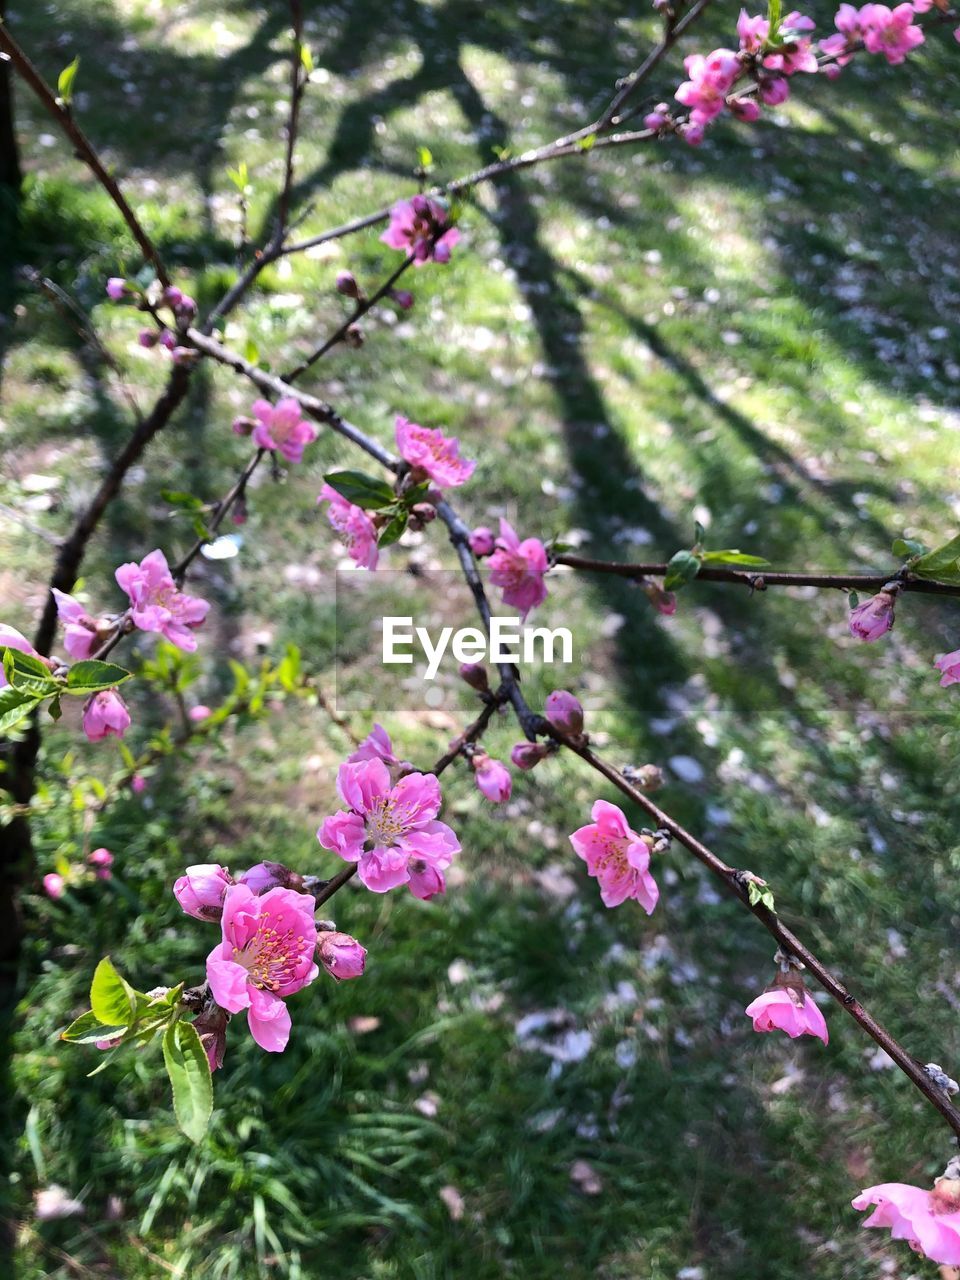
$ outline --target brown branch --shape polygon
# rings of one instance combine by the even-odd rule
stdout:
[[[7,24],[0,24],[0,50],[8,56],[13,67],[31,89],[71,142],[77,155],[88,167],[120,213],[146,260],[153,265],[160,283],[166,288],[171,284],[159,253],[123,194],[119,185],[103,164],[98,154],[76,122],[69,107],[59,103],[57,98],[13,36]]]
[[[879,590],[895,579],[902,590],[939,596],[960,597],[960,586],[926,580],[898,567],[886,575],[846,573],[796,572],[774,572],[763,569],[741,570],[703,565],[694,580],[738,584],[753,590],[763,590],[771,586],[809,586],[847,590]],[[633,563],[598,560],[562,552],[553,557],[553,563],[581,571],[601,573],[637,580],[646,577],[663,577],[670,569],[666,563]]]

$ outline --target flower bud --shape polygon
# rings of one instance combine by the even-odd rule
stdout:
[[[174,364],[184,366],[194,364],[199,358],[199,352],[193,347],[175,346],[172,351],[171,355]]]
[[[130,779],[130,789],[135,794],[141,794],[145,789],[147,785],[146,779],[140,773],[134,773]]]
[[[193,1025],[199,1036],[210,1066],[211,1072],[222,1067],[225,1053],[226,1028],[229,1016],[225,1010],[210,1001],[194,1020]]]
[[[108,880],[112,878],[111,868],[115,858],[110,851],[102,847],[91,852],[87,858],[88,864],[94,868],[97,879]]]
[[[63,876],[56,873],[49,873],[44,876],[42,881],[45,893],[52,899],[56,900],[63,896],[66,885],[65,880]]]
[[[677,605],[677,599],[675,593],[666,591],[657,583],[644,579],[641,586],[653,606],[661,615],[672,616],[676,613]]]
[[[367,951],[358,941],[348,934],[336,931],[320,932],[317,943],[317,956],[328,973],[338,981],[360,977],[364,971]]]
[[[303,877],[283,864],[271,861],[256,864],[238,876],[238,883],[246,885],[255,894],[260,895],[275,887],[282,887],[299,892],[303,892]]]
[[[82,721],[83,730],[89,741],[99,741],[113,734],[121,739],[132,721],[125,703],[115,688],[95,693],[84,706]]]
[[[495,538],[493,533],[488,527],[482,526],[474,529],[469,536],[469,544],[474,555],[480,557],[491,555],[495,548]]]
[[[352,273],[348,271],[342,271],[337,274],[336,281],[336,290],[341,294],[356,299],[360,298],[360,290],[356,279]]]
[[[577,698],[566,690],[557,690],[549,694],[545,703],[545,717],[555,728],[572,737],[579,737],[583,731],[583,709]]]
[[[852,610],[849,617],[849,625],[851,633],[854,637],[863,641],[876,641],[894,626],[896,598],[899,588],[894,585],[881,591]]]
[[[169,329],[164,328],[161,333],[159,339],[160,344],[167,350],[172,352],[177,348],[177,339],[175,334]]]
[[[411,291],[400,289],[391,289],[389,295],[398,306],[403,310],[410,310],[414,304],[414,296]]]
[[[358,349],[363,346],[365,339],[362,329],[356,325],[352,325],[346,330],[343,341],[351,348]]]
[[[669,106],[665,103],[660,103],[655,107],[653,111],[644,116],[643,124],[646,129],[659,131],[670,119]]]
[[[231,515],[231,519],[234,524],[239,526],[245,524],[248,518],[248,510],[245,498],[241,496],[235,503]]]
[[[218,864],[196,864],[187,868],[185,874],[176,880],[173,890],[179,904],[185,913],[198,919],[215,921],[220,919],[226,890],[235,882],[226,869]]]
[[[510,758],[512,763],[518,768],[524,771],[528,771],[534,768],[540,761],[552,753],[549,744],[524,741],[516,744],[512,749]]]
[[[170,286],[165,289],[162,296],[162,300],[172,307],[177,307],[183,302],[184,296],[181,290],[176,287]]]
[[[232,430],[234,434],[244,437],[250,436],[257,424],[253,419],[245,416],[239,416],[232,422]]]
[[[159,335],[155,330],[143,329],[138,336],[138,342],[141,347],[148,349],[155,347],[159,341]]]
[[[437,514],[435,506],[428,502],[417,502],[411,509],[411,515],[423,525],[430,523],[435,519]]]
[[[127,282],[122,278],[114,277],[108,279],[106,286],[106,293],[111,300],[120,300],[125,296],[127,289]]]
[[[484,796],[494,804],[500,804],[509,800],[512,790],[512,778],[507,768],[500,762],[487,756],[485,752],[476,751],[470,760],[475,773],[475,780],[478,788]]]
[[[654,791],[663,786],[664,782],[662,771],[658,766],[651,764],[646,764],[639,766],[627,765],[623,767],[622,772],[625,779],[632,784],[645,791]]]
[[[459,668],[459,675],[470,687],[480,693],[489,692],[489,687],[488,675],[486,669],[482,664],[474,663],[462,663]]]
[[[191,721],[197,723],[209,718],[212,713],[209,707],[203,704],[197,704],[188,711],[188,716]]]

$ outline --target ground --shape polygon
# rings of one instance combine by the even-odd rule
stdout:
[[[79,743],[74,722],[50,738],[43,768],[58,801],[37,823],[40,873],[102,844],[117,856],[115,879],[26,900],[30,939],[11,1086],[21,1132],[12,1200],[23,1277],[277,1277],[668,1280],[933,1278],[938,1269],[859,1225],[849,1199],[871,1182],[929,1180],[950,1156],[949,1131],[839,1008],[828,1008],[830,1047],[754,1035],[742,1010],[772,975],[771,939],[678,847],[661,857],[658,911],[605,910],[566,841],[606,789],[575,760],[551,761],[518,778],[510,805],[491,809],[459,767],[445,779],[446,813],[463,842],[462,872],[439,903],[347,891],[335,901],[337,922],[370,947],[368,973],[357,983],[320,982],[291,1001],[295,1034],[284,1056],[265,1056],[233,1025],[210,1138],[195,1149],[176,1130],[156,1056],[130,1054],[88,1080],[97,1052],[58,1044],[58,1031],[82,1008],[94,963],[106,952],[139,987],[199,978],[216,930],[179,914],[169,884],[188,862],[280,859],[303,871],[332,872],[312,833],[336,804],[333,777],[349,741],[318,708],[287,703],[173,766],[85,825],[55,779],[113,772],[113,748]],[[372,318],[363,350],[332,353],[308,384],[388,444],[396,412],[455,433],[479,466],[460,503],[471,522],[508,515],[524,536],[560,534],[596,556],[666,558],[706,524],[711,545],[758,551],[780,567],[887,569],[894,536],[946,540],[960,517],[956,106],[958,46],[944,29],[907,66],[853,65],[837,82],[797,85],[793,102],[755,126],[721,125],[699,151],[672,144],[591,154],[512,177],[468,202],[452,264],[415,273],[413,311]],[[631,585],[563,578],[543,616],[577,636],[576,686],[597,744],[615,763],[656,761],[668,773],[661,803],[731,861],[770,880],[781,912],[915,1055],[957,1074],[958,700],[938,686],[931,656],[959,643],[956,606],[912,596],[881,645],[851,640],[843,595],[687,587],[676,618],[661,620]],[[418,146],[428,146],[444,180],[584,122],[655,38],[655,18],[609,1],[533,0],[525,5],[410,2],[306,7],[315,71],[305,106],[296,195],[306,236],[412,190]],[[75,112],[122,179],[181,282],[208,305],[233,275],[240,212],[226,169],[249,165],[251,234],[269,225],[278,177],[288,35],[285,5],[184,0],[16,0],[8,23],[50,78],[79,53]],[[201,563],[195,589],[216,602],[191,697],[215,704],[229,679],[224,656],[278,658],[289,641],[359,735],[381,718],[403,757],[429,765],[472,709],[449,674],[429,703],[388,683],[353,628],[337,659],[334,579],[341,555],[315,502],[324,470],[358,461],[343,442],[324,434],[282,484],[258,483],[236,559]],[[0,577],[5,621],[30,628],[52,547],[131,427],[117,377],[86,354],[60,310],[25,285],[5,331],[0,505]],[[27,177],[18,255],[85,305],[141,403],[162,384],[164,357],[136,346],[137,317],[103,299],[103,280],[141,266],[110,206],[23,91],[16,102]],[[145,456],[91,550],[81,591],[98,607],[118,607],[112,567],[157,545],[182,551],[190,535],[159,496],[170,486],[214,499],[247,456],[229,424],[251,395],[231,373],[198,374],[189,405]],[[372,231],[273,267],[225,338],[280,368],[345,314],[332,282],[341,268],[374,282],[397,260]],[[387,552],[386,598],[441,610],[454,560],[440,529]],[[85,1202],[83,1216],[35,1222],[32,1193],[53,1183]],[[735,10],[721,5],[684,51],[732,42]],[[160,699],[133,697],[136,738],[169,714]],[[504,758],[518,733],[506,718],[490,734],[490,750]],[[667,97],[680,75],[676,56],[655,77],[651,98]]]

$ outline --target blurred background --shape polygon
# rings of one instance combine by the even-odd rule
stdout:
[[[295,1033],[284,1056],[265,1055],[233,1025],[210,1137],[195,1149],[176,1130],[158,1054],[129,1054],[89,1080],[97,1051],[57,1043],[106,952],[139,988],[199,978],[217,931],[180,914],[169,888],[186,863],[281,860],[302,871],[333,872],[313,839],[350,740],[320,709],[291,702],[224,730],[186,764],[163,764],[90,824],[76,780],[120,768],[114,743],[87,745],[72,720],[48,738],[37,838],[40,875],[105,845],[117,858],[111,882],[78,882],[57,902],[31,891],[22,999],[4,1090],[17,1136],[6,1216],[15,1224],[17,1277],[247,1278],[715,1280],[937,1276],[937,1267],[859,1226],[848,1200],[872,1182],[930,1180],[950,1156],[949,1130],[839,1009],[829,1008],[830,1047],[754,1035],[742,1009],[772,978],[772,943],[680,848],[662,856],[658,911],[605,910],[566,841],[608,789],[571,759],[516,777],[512,802],[492,809],[461,765],[445,775],[446,812],[465,849],[445,899],[345,891],[333,914],[370,949],[366,977],[340,986],[323,980],[290,1001]],[[945,541],[960,519],[956,43],[942,29],[903,67],[859,60],[834,83],[794,83],[794,99],[753,128],[723,123],[696,152],[679,144],[597,152],[511,177],[474,193],[451,264],[412,273],[413,310],[376,312],[361,351],[335,350],[305,383],[389,445],[395,412],[455,434],[479,465],[459,504],[473,524],[508,516],[523,536],[559,534],[591,555],[664,560],[704,524],[711,546],[741,546],[785,567],[885,569],[894,536]],[[907,597],[894,632],[877,646],[850,640],[843,595],[685,588],[676,618],[661,620],[634,586],[597,577],[557,587],[564,619],[590,647],[575,683],[596,742],[613,762],[663,766],[662,804],[731,861],[769,879],[783,915],[918,1057],[957,1073],[958,694],[939,690],[931,658],[960,644],[956,605]],[[377,4],[305,4],[315,69],[304,107],[295,196],[306,236],[411,192],[421,145],[443,181],[587,122],[657,37],[649,8],[593,0],[377,0]],[[187,0],[14,0],[7,21],[50,80],[79,55],[74,111],[116,170],[180,283],[208,307],[232,278],[242,215],[227,169],[249,166],[248,234],[262,241],[280,177],[289,41],[286,4]],[[324,471],[358,459],[325,434],[280,482],[258,475],[236,557],[199,563],[194,588],[213,602],[188,699],[214,705],[232,681],[225,659],[277,661],[289,642],[358,736],[382,718],[400,756],[428,767],[471,711],[465,690],[441,679],[439,699],[383,700],[362,645],[335,665],[337,544],[315,501]],[[131,426],[120,383],[45,294],[19,284],[4,315],[0,455],[0,589],[4,621],[31,630],[53,549]],[[137,314],[105,302],[104,279],[140,269],[116,214],[24,91],[15,102],[26,182],[9,266],[34,266],[85,306],[143,405],[164,379],[165,357],[137,346]],[[96,610],[120,607],[112,568],[157,546],[182,553],[193,535],[160,498],[162,487],[218,497],[248,454],[229,426],[252,398],[229,372],[201,368],[187,406],[149,450],[91,548],[80,593]],[[247,310],[230,318],[226,340],[280,367],[339,324],[348,303],[333,291],[338,269],[375,283],[397,262],[373,230],[269,268]],[[455,566],[435,525],[384,554],[402,602]],[[733,43],[737,6],[718,4],[681,53]],[[172,717],[164,698],[133,694],[131,744]],[[35,1195],[55,1186],[82,1211],[40,1221]],[[670,96],[681,75],[678,53],[651,80],[650,103]],[[505,759],[517,731],[506,719],[490,732],[489,751]],[[830,6],[813,5],[821,35],[833,30]]]

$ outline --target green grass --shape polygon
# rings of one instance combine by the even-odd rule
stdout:
[[[290,1002],[296,1031],[283,1057],[265,1056],[233,1026],[210,1139],[195,1150],[175,1130],[158,1057],[130,1055],[88,1081],[95,1052],[59,1046],[56,1034],[81,1007],[96,959],[108,952],[139,987],[199,976],[215,932],[178,914],[168,885],[187,862],[281,859],[302,870],[325,870],[312,831],[336,803],[332,782],[347,739],[318,712],[296,707],[230,730],[188,767],[158,769],[143,799],[126,797],[87,828],[66,802],[38,823],[40,872],[103,843],[118,856],[114,882],[78,888],[59,903],[28,894],[29,944],[10,1085],[20,1131],[11,1197],[22,1277],[262,1277],[671,1280],[772,1280],[936,1276],[904,1246],[861,1232],[847,1202],[864,1184],[932,1177],[950,1154],[947,1130],[838,1009],[829,1011],[830,1047],[755,1037],[741,1011],[770,975],[772,944],[679,848],[663,856],[657,914],[604,910],[565,841],[605,789],[569,759],[518,777],[510,806],[491,811],[459,767],[445,781],[447,813],[464,843],[463,874],[439,904],[348,891],[335,901],[337,921],[371,948],[367,976],[340,988],[322,981]],[[712,546],[744,546],[785,567],[886,567],[893,536],[948,537],[958,520],[958,161],[949,113],[960,105],[955,43],[943,31],[905,68],[853,67],[834,85],[801,86],[778,123],[718,128],[704,147],[614,151],[530,172],[477,195],[451,266],[417,272],[410,315],[371,318],[362,351],[332,353],[309,385],[385,442],[396,412],[455,432],[480,465],[460,504],[472,521],[507,514],[524,534],[580,531],[589,554],[669,556],[704,519]],[[543,621],[572,626],[579,653],[573,677],[596,740],[615,762],[697,758],[702,781],[669,780],[662,803],[733,862],[770,879],[781,911],[918,1057],[956,1073],[957,790],[951,783],[960,734],[957,700],[939,690],[929,660],[958,643],[955,606],[912,597],[883,645],[856,647],[846,634],[844,598],[690,588],[674,621],[654,619],[643,595],[620,581],[558,579]],[[654,37],[654,21],[610,2],[308,5],[317,80],[306,99],[296,192],[307,235],[410,190],[417,145],[429,145],[445,178],[578,125]],[[250,225],[258,236],[274,208],[285,47],[284,5],[75,0],[37,8],[18,0],[10,24],[50,78],[78,52],[77,114],[126,183],[179,279],[209,303],[232,273],[238,223],[226,169],[246,159],[254,181]],[[465,690],[444,676],[439,707],[412,701],[350,632],[352,661],[334,669],[334,543],[313,502],[325,469],[358,461],[342,441],[323,436],[283,484],[256,484],[239,559],[202,568],[197,588],[215,602],[196,697],[213,702],[224,686],[223,655],[279,654],[290,639],[360,733],[382,718],[403,757],[428,764],[471,713]],[[48,300],[24,291],[6,336],[0,489],[0,585],[6,621],[29,627],[52,552],[37,530],[59,535],[130,427],[116,379],[92,361]],[[22,92],[17,103],[28,171],[19,255],[88,305],[142,404],[161,385],[164,363],[136,348],[136,316],[103,301],[103,278],[139,267],[118,218]],[[161,487],[218,496],[247,452],[228,424],[250,402],[246,387],[218,369],[198,374],[190,400],[111,509],[84,571],[90,601],[113,607],[112,567],[138,550],[184,548],[188,532],[167,518]],[[226,337],[282,367],[344,314],[332,280],[342,266],[373,282],[396,261],[372,232],[274,268]],[[469,614],[447,591],[454,560],[435,525],[420,546],[392,549],[382,600]],[[556,1010],[592,1040],[584,1060],[562,1064],[517,1037],[521,1017]],[[77,743],[76,727],[50,738],[43,775],[53,779],[69,741],[72,776],[110,772],[114,752]],[[86,1203],[84,1218],[36,1223],[31,1195],[54,1182]],[[735,13],[716,10],[698,47],[730,42]],[[577,1159],[594,1166],[603,1191],[586,1196],[569,1176]],[[134,701],[140,726],[167,715],[159,699]],[[488,739],[502,758],[518,735],[505,720]],[[454,1221],[439,1194],[450,1186],[463,1196],[464,1216]],[[664,97],[679,76],[674,59],[651,90]]]

